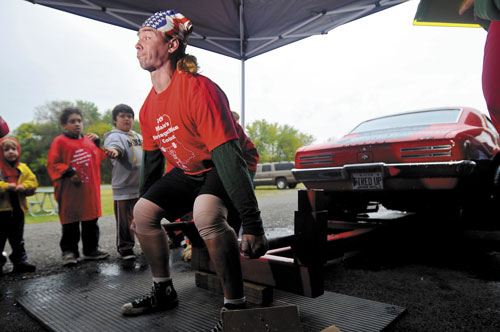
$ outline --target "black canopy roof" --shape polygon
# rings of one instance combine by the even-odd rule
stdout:
[[[31,2],[133,30],[138,30],[143,21],[154,12],[167,9],[175,9],[193,21],[194,31],[189,42],[190,45],[238,59],[245,60],[313,35],[325,34],[336,27],[403,2],[408,0],[113,0],[26,0]]]

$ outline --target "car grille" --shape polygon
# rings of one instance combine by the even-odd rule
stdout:
[[[405,159],[406,158],[415,158],[438,157],[449,157],[452,155],[451,151],[452,145],[435,145],[433,146],[425,146],[417,147],[401,148],[400,150],[401,154],[401,158]],[[414,153],[419,152],[421,153]]]
[[[329,164],[333,163],[333,154],[329,153],[330,154],[322,154],[303,156],[299,156],[299,165],[301,166],[305,166],[320,165]]]

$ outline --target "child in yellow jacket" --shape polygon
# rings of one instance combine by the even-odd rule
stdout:
[[[2,252],[8,239],[12,249],[12,253],[9,257],[14,266],[13,273],[34,272],[37,267],[28,263],[26,251],[24,245],[24,214],[28,211],[28,207],[26,197],[34,194],[38,186],[36,177],[26,164],[20,162],[20,155],[21,149],[19,143],[12,137],[5,137],[0,140],[1,155],[0,160],[0,252]],[[0,255],[0,276],[3,272],[2,269],[7,259],[2,255]]]

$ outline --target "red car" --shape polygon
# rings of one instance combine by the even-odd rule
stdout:
[[[476,109],[465,107],[451,107],[414,111],[376,118],[361,123],[348,134],[335,141],[298,148],[296,153],[294,175],[297,181],[303,182],[308,189],[325,189],[330,217],[353,215],[368,211],[380,203],[389,209],[407,211],[424,211],[435,210],[460,212],[465,208],[472,209],[478,208],[480,203],[490,202],[498,194],[500,171],[499,134],[494,128],[489,118]]]

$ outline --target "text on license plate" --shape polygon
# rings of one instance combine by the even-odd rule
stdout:
[[[353,190],[372,189],[383,189],[383,178],[381,172],[369,172],[365,173],[351,173],[352,179]]]

